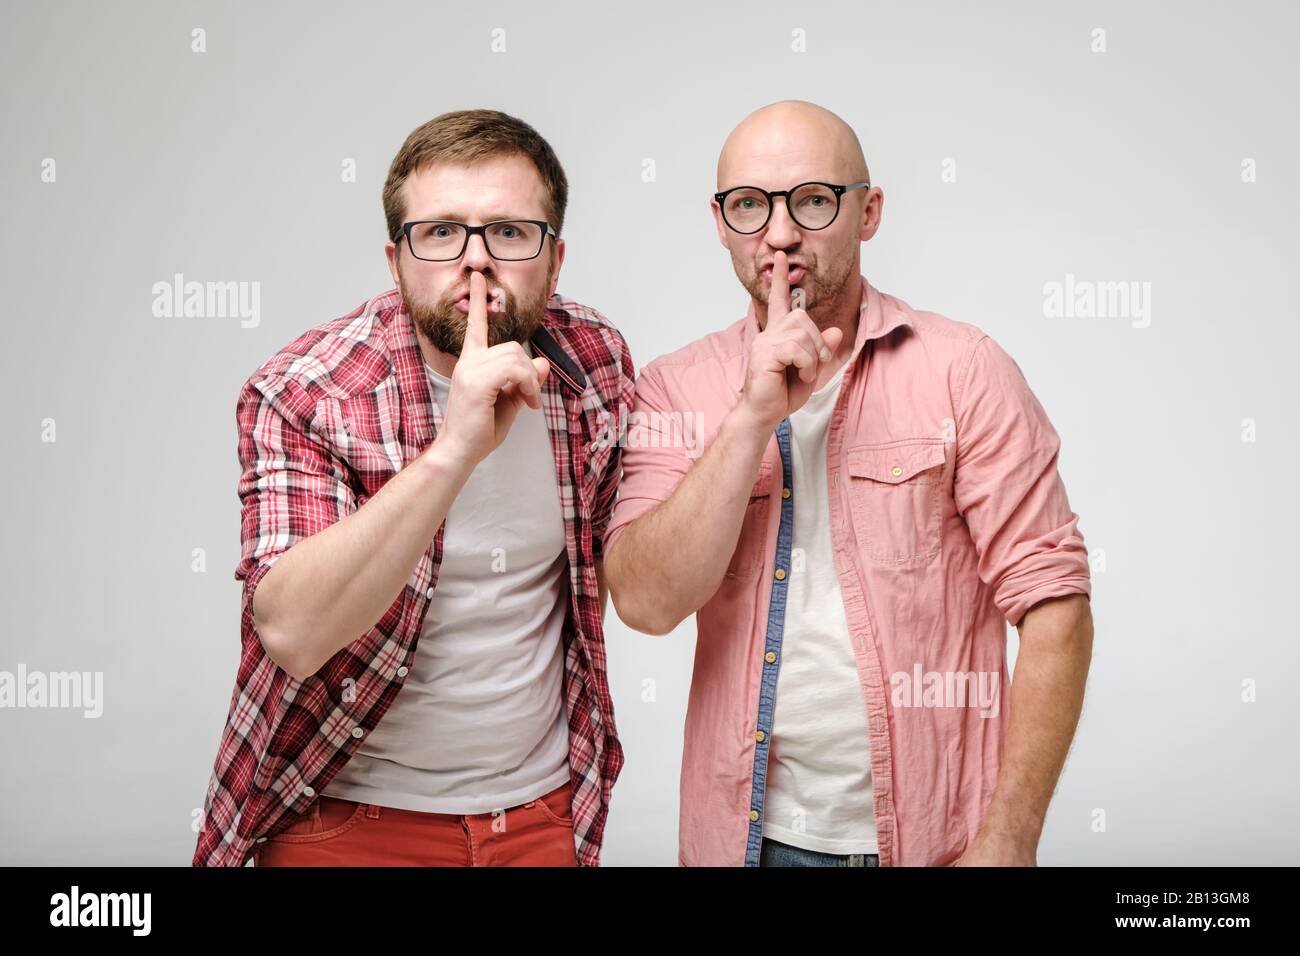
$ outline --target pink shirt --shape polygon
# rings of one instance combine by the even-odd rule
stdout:
[[[978,328],[910,307],[864,280],[858,332],[828,432],[827,464],[833,549],[858,673],[868,710],[875,818],[881,866],[953,863],[974,837],[994,790],[1008,715],[1006,628],[1045,598],[1092,591],[1086,550],[1057,468],[1059,438],[1013,359]],[[757,866],[775,689],[783,634],[799,624],[784,617],[792,517],[799,493],[792,486],[787,420],[775,432],[759,469],[735,552],[721,587],[697,613],[697,645],[686,721],[680,795],[679,864]],[[759,330],[752,307],[745,318],[646,366],[639,376],[624,443],[621,492],[604,542],[607,552],[631,521],[669,497],[739,398],[749,346]]]

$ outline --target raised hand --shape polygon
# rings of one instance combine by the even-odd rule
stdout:
[[[823,363],[830,360],[842,341],[843,333],[838,327],[820,331],[804,309],[791,309],[787,257],[783,251],[777,251],[774,257],[765,328],[755,337],[751,346],[740,404],[747,415],[759,427],[769,431],[802,406],[813,391]]]
[[[460,355],[453,372],[443,427],[435,443],[455,460],[471,468],[488,456],[505,438],[521,407],[541,408],[541,388],[549,372],[549,365],[544,356],[530,359],[522,345],[513,341],[488,347],[487,286],[482,272],[471,272],[469,283],[470,299],[466,330]]]

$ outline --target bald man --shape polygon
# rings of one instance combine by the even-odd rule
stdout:
[[[623,454],[624,477],[605,543],[607,580],[620,618],[637,630],[663,636],[694,612],[698,635],[684,740],[678,861],[683,865],[808,866],[1033,865],[1045,813],[1077,724],[1091,654],[1090,577],[1086,550],[1057,468],[1059,438],[1015,362],[985,333],[876,290],[861,274],[860,251],[880,228],[883,201],[852,128],[827,110],[804,102],[780,102],[755,112],[730,133],[721,152],[711,207],[718,235],[751,302],[744,318],[646,366],[638,379]],[[1019,628],[1020,648],[1014,686],[1006,673],[1006,623]],[[682,421],[699,422],[704,435],[683,436]]]

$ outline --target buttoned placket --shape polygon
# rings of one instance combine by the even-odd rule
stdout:
[[[780,423],[775,432],[782,463],[782,488],[776,554],[767,620],[760,685],[758,714],[755,723],[755,747],[749,816],[749,825],[744,866],[758,866],[761,852],[767,770],[787,604],[790,561],[792,549],[794,504],[790,422],[788,418]]]
[[[755,751],[752,778],[745,866],[759,866],[765,810],[767,772],[774,716],[776,687],[779,674],[788,594],[788,575],[792,551],[794,503],[790,423],[787,417],[775,431],[782,462],[783,482],[776,552],[768,611],[760,686],[758,713],[755,720]],[[850,367],[846,372],[832,420],[828,460],[838,453],[844,423],[842,410],[854,372],[864,376],[867,369]],[[892,330],[897,323],[857,341],[847,363],[855,367],[865,349],[868,364],[874,340]],[[890,817],[889,788],[890,774],[876,772],[884,785],[884,792],[875,794],[878,818],[884,811],[887,827],[878,827],[878,831],[887,829]],[[886,756],[889,748],[882,718],[876,716],[871,719],[871,726]],[[874,665],[874,650],[863,646],[863,635],[857,634],[856,641],[860,649],[868,650]],[[881,844],[892,841],[892,832],[880,832]],[[839,568],[842,581],[851,568]],[[888,849],[882,845],[882,855]]]

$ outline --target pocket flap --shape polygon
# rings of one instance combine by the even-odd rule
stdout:
[[[866,445],[849,448],[847,455],[847,465],[851,476],[868,478],[885,483],[896,484],[907,481],[923,471],[943,464],[946,460],[943,439],[927,439],[923,440],[895,442],[885,445]]]

